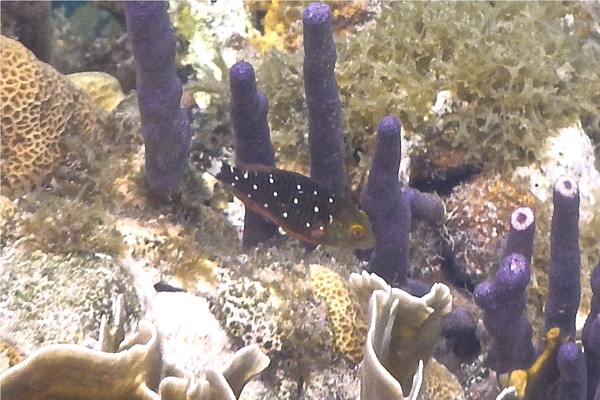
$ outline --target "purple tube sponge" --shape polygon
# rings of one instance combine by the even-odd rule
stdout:
[[[269,166],[275,166],[274,150],[270,141],[270,132],[267,119],[268,102],[264,94],[257,90],[254,69],[249,63],[241,61],[233,65],[230,70],[230,81],[231,99],[230,112],[235,138],[236,162],[238,166],[242,165],[257,164]],[[254,246],[275,236],[278,231],[277,226],[260,215],[246,209],[245,216],[243,238],[243,246]]]
[[[332,34],[332,16],[329,7],[322,3],[311,3],[305,9],[303,15],[303,30],[305,57],[303,65],[305,94],[307,103],[309,124],[308,130],[309,134],[310,172],[311,177],[329,188],[337,195],[342,195],[346,190],[345,149],[341,124],[341,107],[334,69],[337,57]]]
[[[575,319],[580,300],[580,259],[579,236],[579,192],[577,183],[573,179],[566,177],[560,177],[554,186],[553,195],[554,212],[552,217],[550,238],[551,246],[551,251],[548,275],[549,279],[547,300],[545,307],[545,328],[560,327],[562,337],[573,337],[575,333]]]
[[[522,254],[529,265],[531,262],[533,251],[533,243],[535,231],[535,218],[532,210],[528,207],[520,207],[511,213],[510,222],[510,228],[508,233],[507,240],[503,257],[505,257],[509,254],[514,253]]]
[[[463,362],[470,362],[480,354],[481,348],[480,343],[476,335],[477,323],[463,308],[454,308],[445,318],[443,322],[441,334],[446,340],[456,356]]]
[[[432,225],[436,225],[442,222],[446,212],[445,207],[440,197],[436,194],[432,193],[422,192],[414,188],[407,187],[403,189],[403,195],[408,201],[410,205],[412,218],[416,220],[422,220],[427,222]]]
[[[582,332],[582,340],[585,350],[585,358],[588,376],[588,400],[593,399],[596,392],[600,393],[600,261],[592,272],[591,281],[591,286],[593,295],[591,302],[591,309]]]
[[[182,178],[187,161],[188,150],[191,137],[189,118],[186,111],[180,108],[182,85],[176,74],[175,61],[176,42],[173,28],[169,20],[166,2],[142,1],[123,1],[128,33],[132,44],[136,68],[136,86],[142,127],[141,128],[145,146],[145,170],[146,178],[153,192],[160,198],[165,199]]]
[[[504,258],[495,277],[476,286],[474,294],[475,302],[484,312],[483,321],[492,338],[488,361],[491,368],[499,374],[511,372],[516,369],[526,369],[534,360],[534,350],[531,339],[532,335],[531,325],[523,315],[526,303],[526,288],[530,278],[530,265],[522,254],[512,253]]]
[[[561,345],[558,353],[557,362],[560,373],[559,382],[559,396],[556,398],[574,400],[586,400],[587,382],[586,366],[584,360],[584,356],[578,345],[573,342],[568,342]]]
[[[369,176],[361,196],[361,204],[371,223],[376,242],[370,261],[370,270],[390,283],[395,282],[402,286],[407,284],[407,271],[409,263],[408,244],[411,221],[411,212],[409,202],[402,194],[402,190],[398,177],[401,153],[400,134],[400,124],[397,119],[390,117],[385,117],[379,123]]]

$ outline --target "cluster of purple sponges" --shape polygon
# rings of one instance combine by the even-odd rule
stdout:
[[[123,3],[126,18],[128,35],[131,41],[136,67],[136,86],[141,122],[141,127],[145,148],[145,174],[151,189],[160,198],[165,199],[182,178],[185,169],[191,136],[189,119],[186,111],[180,107],[182,85],[176,74],[175,62],[176,42],[174,31],[169,19],[166,2],[158,1],[127,1]]]
[[[577,183],[570,178],[562,177],[555,182],[553,198],[554,209],[551,226],[551,253],[549,267],[549,289],[545,309],[545,325],[547,330],[556,327],[560,329],[560,346],[555,359],[549,361],[557,364],[547,370],[559,372],[555,390],[556,398],[578,400],[593,400],[595,394],[600,392],[598,384],[600,375],[600,264],[593,272],[591,282],[593,292],[592,307],[583,331],[584,354],[575,342],[575,319],[579,303],[580,291],[580,259],[578,222],[579,218],[579,193]],[[526,369],[531,366],[534,354],[531,342],[531,326],[523,314],[525,307],[525,291],[530,275],[529,267],[532,255],[534,223],[533,212],[525,206],[512,213],[511,226],[507,239],[505,256],[494,279],[485,282],[477,286],[474,294],[476,302],[484,312],[484,323],[492,338],[488,361],[491,368],[500,373],[506,373],[518,369]]]
[[[592,272],[591,281],[591,286],[593,295],[591,302],[591,309],[583,329],[582,336],[582,340],[585,350],[585,361],[588,375],[587,390],[588,394],[587,399],[600,400],[600,261]]]
[[[439,198],[411,189],[403,189],[398,181],[398,171],[400,160],[400,123],[392,117],[385,117],[380,123],[368,182],[362,196],[362,205],[372,224],[376,239],[376,245],[370,259],[370,269],[389,282],[394,282],[415,294],[423,294],[426,290],[425,285],[407,279],[408,259],[408,244],[411,221],[411,208],[421,218],[431,221],[441,219],[444,214],[444,208]],[[309,122],[309,148],[311,177],[328,187],[337,195],[344,195],[346,190],[346,174],[344,162],[345,149],[341,124],[341,107],[334,70],[336,59],[336,53],[332,33],[332,15],[328,6],[321,3],[312,3],[306,7],[303,16],[305,57],[304,62],[304,82]],[[238,63],[232,68],[230,76],[232,96],[231,111],[236,140],[237,162],[269,165],[273,163],[272,148],[268,139],[268,128],[266,120],[266,99],[257,91],[253,76],[249,77],[250,66],[246,63]],[[270,237],[270,228],[258,217],[251,222],[247,212],[244,237],[244,244],[257,244]]]

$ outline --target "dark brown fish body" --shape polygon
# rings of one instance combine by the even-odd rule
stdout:
[[[222,182],[229,186],[233,194],[243,202],[246,207],[264,216],[277,224],[293,237],[312,243],[354,248],[371,248],[375,244],[371,227],[365,214],[353,203],[344,197],[336,197],[329,189],[308,177],[293,172],[271,168],[265,168],[245,170],[236,168],[217,160],[209,172]]]

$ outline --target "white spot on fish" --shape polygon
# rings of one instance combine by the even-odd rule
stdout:
[[[311,225],[308,221],[306,224],[307,229],[308,228],[312,227],[311,226]]]
[[[333,222],[333,215],[330,214],[328,218],[328,222],[331,223]]]
[[[325,227],[321,226],[320,225],[319,230],[323,231],[325,229],[323,228]]]
[[[330,197],[328,200],[330,204],[333,204],[334,203],[334,199]]]
[[[288,217],[288,213],[287,212],[283,212],[282,215],[283,218],[287,218]]]
[[[317,213],[319,212],[319,207],[317,206],[314,207],[314,212]]]
[[[302,188],[301,184],[297,184],[296,186],[297,190],[302,190]]]
[[[248,173],[246,170],[243,175],[244,179],[248,179]]]
[[[234,178],[237,182],[239,180],[239,176],[237,175],[235,175]]]
[[[274,180],[272,175],[269,175],[269,183],[272,184],[274,183]]]
[[[235,182],[232,182],[231,185],[233,187],[236,185]]]
[[[258,187],[255,183],[253,186],[254,191],[255,190],[259,189],[258,188]]]
[[[277,197],[278,196],[278,192],[276,191],[274,191],[273,194],[274,197]]]
[[[268,203],[264,203],[263,206],[264,208],[268,208],[269,204],[268,206]]]
[[[299,202],[297,198],[294,198],[293,201],[294,204],[298,204]]]
[[[315,196],[318,195],[318,191],[316,190],[314,190],[313,193]]]

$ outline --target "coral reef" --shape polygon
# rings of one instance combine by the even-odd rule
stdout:
[[[224,325],[231,334],[241,340],[244,345],[258,344],[268,355],[282,350],[282,338],[279,329],[280,309],[283,299],[275,293],[273,289],[268,288],[258,282],[245,278],[235,281],[231,281],[219,291],[212,311],[220,315]]]
[[[423,383],[420,393],[420,400],[465,400],[464,392],[457,378],[442,364],[431,358],[424,369]]]
[[[2,184],[7,193],[29,189],[39,185],[46,176],[52,172],[64,154],[61,148],[61,139],[67,136],[83,135],[92,140],[97,139],[102,131],[100,125],[100,113],[88,96],[76,88],[53,68],[37,60],[34,55],[21,44],[9,38],[1,37],[2,57],[2,117],[1,121],[2,135]]]
[[[438,153],[432,148],[448,148],[457,154],[463,153],[462,160],[483,161],[486,168],[507,172],[513,167],[528,162],[550,131],[570,124],[581,114],[597,115],[598,91],[597,70],[598,51],[586,51],[582,18],[567,19],[564,15],[574,11],[568,3],[558,8],[545,3],[472,3],[436,4],[394,2],[382,4],[380,18],[351,37],[338,37],[337,81],[344,110],[343,123],[347,130],[346,160],[358,152],[361,158],[361,172],[350,169],[353,182],[362,182],[373,146],[371,135],[381,118],[402,111],[400,118],[415,146],[412,151],[429,159]],[[275,141],[282,144],[282,157],[292,158],[300,151],[306,118],[295,82],[301,79],[301,55],[271,54],[257,70],[260,85],[273,105],[270,121]],[[444,114],[441,121],[430,111],[438,92],[449,90],[457,98],[452,112]],[[561,77],[556,73],[570,66],[574,71]],[[394,34],[390,36],[389,26],[394,26]]]
[[[280,50],[294,50],[301,46],[301,32],[298,28],[298,23],[302,16],[302,10],[310,1],[287,2],[278,0],[272,1],[244,1],[244,6],[252,15],[254,20],[253,24],[258,32],[250,37],[250,42],[258,46],[265,52],[273,48]],[[354,1],[328,1],[327,5],[331,8],[333,29],[337,32],[346,28],[352,30],[369,16],[369,1]]]
[[[372,275],[350,281],[370,281],[355,292],[347,282],[348,275],[369,266],[349,251],[325,245],[309,251],[295,241],[276,239],[252,249],[241,245],[228,217],[237,204],[222,208],[223,196],[203,171],[186,170],[169,203],[157,202],[143,183],[143,153],[135,96],[130,94],[109,114],[108,128],[99,135],[60,135],[58,158],[39,190],[0,199],[2,262],[0,336],[8,345],[0,348],[0,370],[47,343],[72,342],[94,348],[100,318],[100,349],[117,359],[148,347],[147,337],[118,349],[128,325],[143,317],[138,330],[158,332],[163,366],[159,376],[148,378],[134,366],[115,378],[113,388],[141,388],[146,381],[148,398],[180,399],[204,396],[218,386],[221,398],[280,400],[321,399],[350,400],[393,397],[493,399],[501,388],[521,399],[581,398],[587,378],[586,400],[591,400],[598,390],[599,341],[598,272],[593,271],[591,307],[587,282],[591,264],[598,262],[598,175],[595,148],[598,101],[595,39],[600,30],[584,6],[492,2],[471,4],[369,3],[367,7],[381,11],[377,19],[335,39],[344,44],[333,50],[330,32],[336,32],[336,3],[328,3],[332,11],[312,15],[325,16],[327,77],[337,80],[339,93],[326,92],[336,108],[346,107],[331,126],[347,133],[334,147],[349,175],[348,196],[354,202],[363,188],[370,163],[372,182],[385,177],[384,191],[371,194],[383,209],[398,199],[411,216],[394,242],[404,250],[405,269],[400,280],[419,279],[426,285],[441,281],[450,285],[455,310],[443,318],[451,306],[447,288],[437,283],[424,298],[413,298]],[[227,154],[233,142],[225,105],[232,99],[232,123],[258,121],[263,134],[269,121],[274,144],[262,148],[284,168],[307,174],[308,157],[306,127],[310,118],[302,95],[302,52],[262,54],[249,45],[250,23],[242,2],[198,2],[170,2],[168,13],[178,26],[175,62],[179,79],[189,82],[188,95],[199,88],[211,96],[182,99],[193,119],[194,149],[186,161],[201,166],[217,154]],[[557,177],[567,174],[578,184],[580,200],[581,300],[577,313],[569,309],[569,329],[550,329],[546,350],[540,347],[548,269],[551,203],[549,193]],[[96,3],[80,7],[69,17],[57,9],[55,45],[62,65],[132,65],[120,11],[99,12]],[[298,33],[300,13],[298,4],[270,3],[266,23],[278,32]],[[513,345],[499,357],[499,337],[490,326],[504,320],[503,328],[533,325],[533,338],[516,338],[526,349]],[[495,275],[492,307],[477,308],[471,292],[474,285]],[[515,294],[497,286],[508,270],[524,280],[531,268],[531,285]],[[256,372],[266,366],[258,348],[272,358],[267,370],[241,393],[231,374]],[[81,104],[58,105],[55,112],[77,113],[95,105],[83,93]],[[206,367],[223,364],[233,348],[251,344],[224,372]],[[258,85],[271,100],[269,115],[248,63],[236,64],[229,76],[227,67],[242,58],[254,64]],[[504,367],[505,358],[527,358],[532,344],[542,352],[538,359]],[[411,182],[398,176],[397,162],[413,157]],[[389,146],[382,146],[374,130],[378,122],[394,134]],[[414,190],[445,181],[442,205],[438,196]],[[164,93],[171,101],[173,116],[179,111],[179,95]],[[258,148],[236,142],[237,157]],[[376,167],[385,154],[390,165],[383,176]],[[98,315],[112,308],[117,327]],[[578,284],[571,272],[568,291],[572,296]],[[124,293],[122,311],[110,297]],[[371,318],[368,333],[364,313],[356,304],[363,304]],[[201,35],[214,53],[198,49]],[[437,290],[441,308],[428,302]],[[56,385],[71,372],[63,367]],[[554,132],[581,117],[582,123]],[[80,380],[93,386],[98,376]],[[401,311],[408,304],[417,316]],[[466,172],[453,181],[453,170]],[[513,174],[514,166],[531,163]],[[580,342],[578,335],[589,310]],[[421,316],[435,317],[421,325]],[[79,44],[83,52],[68,52]],[[399,115],[401,123],[384,115]],[[347,10],[361,5],[347,2]]]
[[[453,277],[455,285],[471,287],[485,279],[488,275],[501,262],[502,254],[501,250],[503,237],[508,233],[510,226],[508,222],[516,204],[530,207],[534,206],[534,200],[530,193],[498,175],[482,176],[456,186],[450,196],[444,200],[448,215],[443,222],[442,233],[447,253],[452,262],[449,275]]]
[[[128,33],[131,41],[136,64],[136,84],[145,148],[145,172],[147,180],[152,190],[159,198],[166,199],[181,179],[187,163],[188,149],[191,137],[190,124],[186,111],[180,108],[182,86],[175,69],[175,37],[167,11],[167,4],[162,2],[131,2],[124,3]]]

